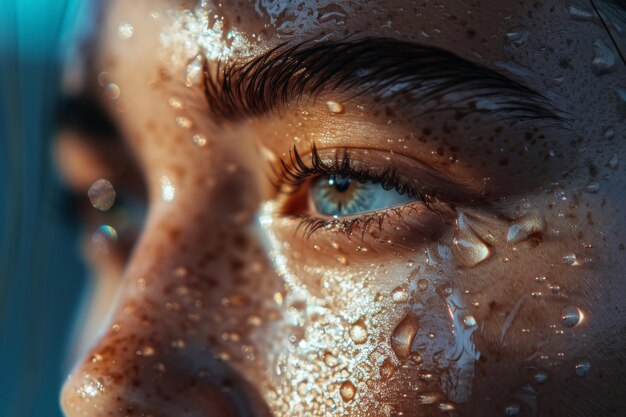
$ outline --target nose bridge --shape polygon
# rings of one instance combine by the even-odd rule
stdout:
[[[249,284],[251,274],[260,274],[267,270],[262,253],[252,232],[255,194],[246,191],[246,173],[233,164],[219,175],[188,175],[160,178],[149,218],[126,271],[119,301],[108,329],[67,380],[62,395],[63,407],[68,416],[132,415],[173,416],[218,415],[222,416],[249,415],[247,410],[253,403],[261,415],[264,408],[253,389],[244,382],[227,360],[234,356],[233,350],[221,349],[222,335],[232,321],[239,323],[249,317],[255,305],[238,287]]]

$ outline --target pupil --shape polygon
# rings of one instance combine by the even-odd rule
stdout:
[[[328,182],[329,185],[334,187],[336,191],[340,192],[344,192],[345,191],[349,188],[351,181],[352,180],[348,177],[338,176],[331,175]]]

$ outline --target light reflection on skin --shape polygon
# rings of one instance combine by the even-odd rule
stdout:
[[[529,416],[540,410],[551,415],[600,414],[625,406],[617,388],[624,380],[614,362],[625,353],[616,343],[624,316],[615,314],[625,290],[621,235],[626,224],[622,210],[624,184],[619,165],[625,154],[620,140],[626,133],[612,90],[626,84],[622,63],[598,77],[591,64],[595,39],[609,40],[602,26],[571,19],[569,8],[555,1],[523,6],[513,2],[452,2],[443,6],[403,2],[343,2],[231,4],[115,1],[106,4],[101,43],[90,86],[96,84],[97,74],[106,71],[119,90],[114,99],[101,92],[142,171],[148,191],[149,216],[125,270],[109,331],[96,342],[67,382],[62,400],[67,415],[234,415],[250,408],[260,415],[292,416],[359,415],[501,415],[518,407]],[[393,100],[384,106],[365,94],[353,99],[327,89],[313,100],[293,100],[265,116],[221,123],[213,120],[200,86],[203,58],[212,72],[221,70],[216,60],[239,62],[283,43],[311,39],[338,40],[350,35],[388,38],[444,48],[467,60],[506,72],[507,76],[543,92],[571,116],[566,129],[538,121],[516,124],[485,112],[462,119],[452,108],[429,115]],[[313,142],[323,156],[348,147],[354,164],[372,167],[394,166],[404,176],[433,182],[454,204],[437,213],[423,207],[387,215],[382,229],[373,227],[348,235],[330,224],[306,238],[298,230],[299,221],[282,210],[293,197],[278,194],[268,174],[268,163],[288,162],[294,144],[307,162]],[[583,320],[573,328],[561,325],[561,310],[567,305],[579,306]],[[589,360],[593,368],[583,381],[574,375]],[[536,372],[548,370],[548,383],[537,384]],[[570,253],[593,262],[566,262]],[[514,28],[525,28],[528,36],[509,35]],[[327,102],[341,102],[341,112],[328,107]],[[409,296],[393,296],[404,287]]]

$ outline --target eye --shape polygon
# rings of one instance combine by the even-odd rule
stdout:
[[[381,183],[354,179],[350,176],[338,175],[325,175],[314,179],[310,182],[308,194],[309,205],[309,212],[324,216],[329,216],[334,218],[352,216],[370,212],[383,210],[415,201],[412,197],[395,189],[385,189]]]

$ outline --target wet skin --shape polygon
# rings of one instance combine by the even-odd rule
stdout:
[[[209,6],[209,24],[223,18],[223,30],[236,32],[235,40],[215,39],[203,49],[207,73],[187,86],[186,61],[180,64],[181,22],[196,22],[202,11],[195,2],[107,2],[92,78],[85,81],[111,113],[144,177],[149,214],[125,268],[110,321],[69,377],[61,398],[67,416],[148,415],[152,416],[261,415],[287,416],[578,415],[619,415],[626,407],[624,396],[624,238],[624,108],[618,93],[626,87],[626,71],[606,30],[598,19],[573,18],[568,5],[554,2],[433,2],[304,3],[266,8],[247,3]],[[475,83],[425,98],[392,84],[372,92],[357,75],[350,87],[301,88],[291,79],[284,84],[288,95],[263,112],[223,105],[226,96],[220,89],[207,100],[203,84],[220,85],[222,71],[262,55],[272,58],[311,54],[312,45],[324,45],[331,54],[348,54],[368,70],[393,73],[406,55],[417,74],[427,66],[419,58],[440,48],[457,73],[462,68],[491,80],[487,88]],[[378,176],[393,166],[396,180],[387,194],[404,184],[418,189],[404,205],[338,219],[320,216],[311,200],[316,176],[325,181],[348,158],[352,172]],[[317,156],[327,171],[310,174],[297,184],[288,184],[298,162],[293,149],[309,169]],[[102,72],[120,88],[120,97],[110,100],[95,79]],[[120,25],[128,21],[135,27],[131,38],[120,37]],[[279,86],[270,82],[267,89],[274,97]],[[605,45],[614,60],[599,55]],[[351,44],[346,52],[336,46],[343,41]],[[183,40],[198,40],[192,29]],[[511,80],[498,85],[498,73]],[[298,68],[305,73],[316,61]],[[353,47],[367,37],[366,47]],[[198,15],[184,15],[184,6]],[[122,176],[113,185],[124,188]],[[245,48],[227,51],[224,45]]]

